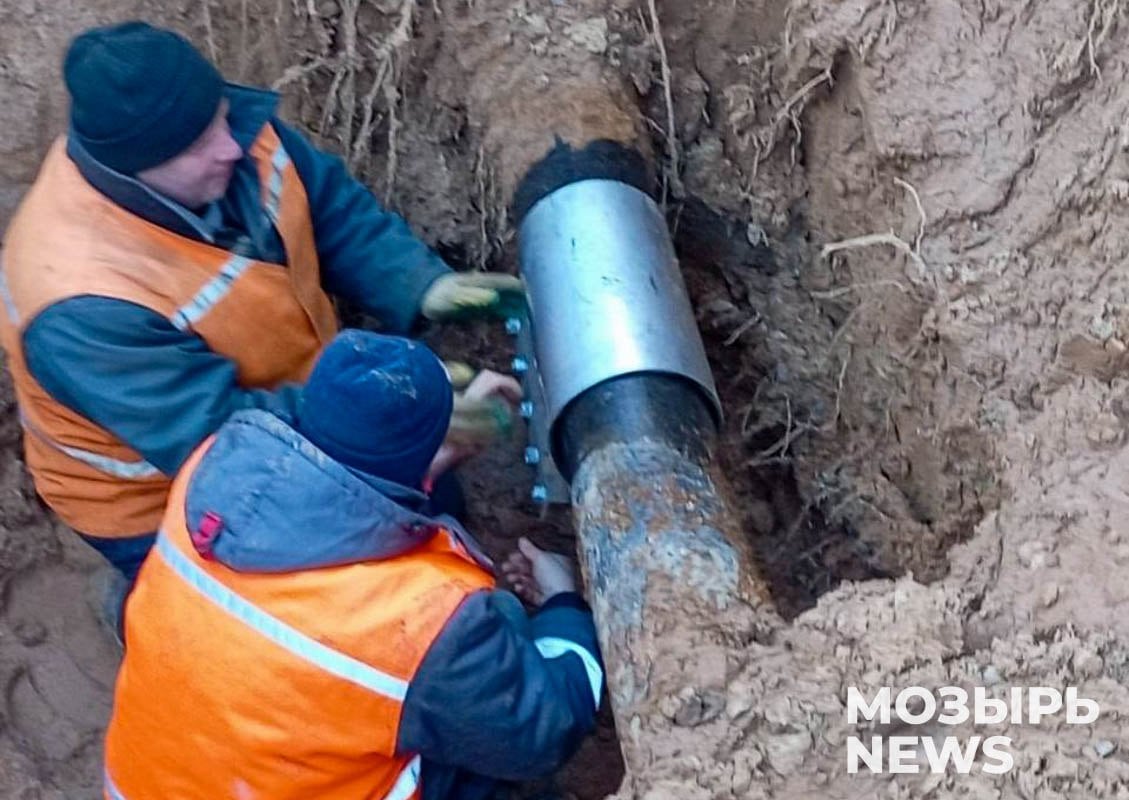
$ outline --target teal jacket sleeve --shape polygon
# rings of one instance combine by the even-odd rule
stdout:
[[[173,476],[190,453],[235,411],[251,408],[265,409],[289,421],[294,417],[300,386],[286,384],[275,391],[243,389],[238,383],[235,363],[211,351],[201,337],[176,329],[167,319],[141,306],[121,300],[81,295],[55,304],[41,312],[24,331],[24,354],[30,373],[55,400],[114,434],[167,476]]]
[[[402,217],[381,207],[371,192],[350,175],[342,159],[318,150],[302,135],[278,120],[272,120],[307,192],[324,287],[330,292],[351,301],[364,311],[382,321],[390,332],[403,333],[409,331],[418,316],[423,296],[437,278],[451,271],[442,258],[414,234]]]
[[[419,753],[425,760],[496,779],[521,780],[540,778],[559,768],[593,729],[604,686],[604,673],[591,612],[578,593],[562,593],[547,601],[528,622],[517,597],[502,591],[481,591],[468,597],[440,632],[413,677],[404,700],[397,740],[398,753]]]

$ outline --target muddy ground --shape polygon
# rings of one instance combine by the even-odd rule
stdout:
[[[0,0],[0,223],[4,222],[65,114],[57,64],[66,38],[90,22],[140,15],[179,27],[215,56],[231,78],[279,86],[286,116],[350,158],[359,174],[455,264],[512,269],[513,243],[484,139],[484,119],[466,110],[467,62],[484,69],[516,47],[577,47],[620,70],[651,121],[655,153],[677,152],[678,175],[666,174],[669,217],[727,414],[718,453],[782,621],[755,642],[734,647],[723,669],[671,702],[673,771],[622,789],[652,798],[1129,798],[1128,714],[1129,497],[1123,484],[1129,414],[1126,226],[1129,221],[1129,29],[1121,0],[714,0],[657,2],[670,69],[675,136],[669,137],[664,86],[647,3],[502,0],[71,2]],[[115,657],[83,600],[94,561],[41,510],[20,467],[12,397],[5,385],[0,436],[0,796],[26,799],[97,796],[99,730],[107,712]],[[975,686],[1075,685],[1103,706],[1096,724],[981,729],[1014,737],[1015,769],[1005,775],[847,776],[845,686]],[[562,513],[543,520],[524,499],[529,483],[514,444],[468,473],[475,527],[497,552],[526,530],[566,547],[569,527]],[[614,792],[621,770],[607,721],[560,778],[563,789],[586,800]],[[509,342],[484,325],[470,336],[437,340],[450,352],[503,366]],[[470,54],[457,46],[470,30],[484,43]],[[692,699],[703,713],[679,714]]]

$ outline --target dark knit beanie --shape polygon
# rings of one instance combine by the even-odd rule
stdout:
[[[84,149],[101,164],[128,175],[162,164],[187,149],[203,133],[215,117],[225,85],[221,74],[181,35],[137,21],[90,29],[73,39],[64,59],[64,78],[71,97],[70,127]]]
[[[367,474],[419,489],[431,462],[442,443],[450,422],[454,394],[446,371],[438,357],[423,344],[408,339],[357,330],[344,330],[324,349],[302,393],[298,408],[297,430],[334,460]]]

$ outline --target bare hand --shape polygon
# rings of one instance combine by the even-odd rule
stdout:
[[[442,474],[484,451],[492,442],[504,437],[512,427],[514,408],[522,398],[522,388],[514,378],[485,369],[472,378],[463,392],[456,393],[451,424],[444,442],[429,467],[427,478],[432,483]],[[455,370],[448,369],[453,378]]]
[[[518,541],[518,548],[501,565],[502,572],[521,598],[532,605],[539,606],[556,594],[577,591],[577,582],[575,568],[566,556],[542,550],[524,537]]]
[[[471,380],[464,393],[465,398],[477,400],[495,397],[505,400],[512,406],[516,406],[521,401],[523,392],[519,382],[511,376],[505,375],[489,370],[482,370]]]
[[[515,409],[522,396],[521,385],[513,378],[486,369],[477,374],[464,391],[455,395],[450,427],[448,431],[446,442],[467,451],[468,457],[482,451],[492,443],[509,435],[513,427]]]

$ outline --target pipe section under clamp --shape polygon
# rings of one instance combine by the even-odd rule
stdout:
[[[544,391],[545,414],[552,429],[570,403],[600,383],[624,376],[650,373],[686,379],[701,393],[716,423],[721,420],[721,406],[664,217],[653,199],[643,191],[617,180],[591,179],[567,184],[537,201],[523,218],[519,229],[520,261],[529,301],[535,360]]]

